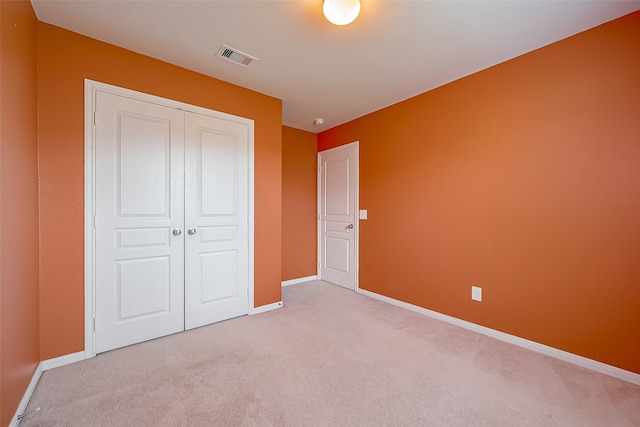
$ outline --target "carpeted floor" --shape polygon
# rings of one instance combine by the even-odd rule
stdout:
[[[47,371],[42,376],[27,410],[42,408],[21,421],[21,426],[472,426],[640,426],[640,387],[477,334],[355,293],[318,280],[283,288],[284,308],[256,316],[246,316],[110,352],[82,362]]]

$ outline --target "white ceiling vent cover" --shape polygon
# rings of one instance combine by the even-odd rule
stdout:
[[[222,45],[218,51],[216,57],[227,60],[241,66],[246,67],[257,58],[242,52],[226,45]]]

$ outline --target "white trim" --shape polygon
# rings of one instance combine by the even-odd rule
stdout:
[[[358,289],[358,293],[438,320],[482,334],[501,341],[505,342],[542,354],[597,372],[634,384],[640,385],[640,374],[629,371],[555,348],[476,324],[421,307],[401,301],[362,289]]]
[[[35,371],[29,384],[23,395],[23,396],[15,413],[9,424],[9,427],[17,427],[19,424],[18,416],[24,413],[26,409],[34,391],[39,380],[43,372],[42,361],[37,366]]]
[[[84,152],[85,156],[84,163],[84,250],[84,310],[85,314],[84,327],[85,345],[84,349],[86,359],[96,356],[93,323],[95,316],[94,291],[95,281],[94,275],[95,265],[94,249],[95,245],[95,235],[93,225],[93,216],[95,212],[94,175],[95,165],[95,139],[93,121],[96,90],[94,88],[94,82],[85,79],[84,86],[84,99],[85,103],[84,122]]]
[[[43,372],[45,371],[59,367],[85,360],[85,351],[80,351],[82,352],[78,352],[50,359],[41,362]]]
[[[19,425],[18,416],[24,413],[40,378],[43,372],[52,369],[74,363],[85,359],[85,351],[74,353],[43,361],[38,363],[37,367],[16,411],[16,412],[9,425],[11,427],[16,427]]]
[[[95,134],[94,117],[96,93],[103,92],[186,111],[230,121],[241,122],[248,126],[249,133],[248,138],[248,223],[248,260],[249,264],[248,313],[261,309],[254,308],[254,242],[254,166],[254,133],[255,125],[254,120],[185,103],[95,81],[84,79],[84,98],[85,102],[84,119],[84,146],[85,150],[84,171],[84,270],[85,320],[84,324],[85,336],[84,358],[90,358],[96,356],[95,343],[95,332],[93,328],[93,320],[95,316],[95,260],[94,256],[95,238],[93,223],[93,217],[95,213],[95,184],[94,180],[95,164]]]
[[[296,279],[286,280],[287,281],[282,281],[281,284],[283,287],[293,285],[310,281],[318,280],[318,276],[316,275],[312,275],[314,276],[308,276]]]
[[[255,165],[254,160],[255,146],[254,137],[255,133],[254,126],[254,121],[250,120],[248,124],[249,129],[248,142],[249,153],[248,154],[248,240],[248,279],[249,283],[248,290],[248,314],[255,307],[254,294],[255,279],[254,274],[254,242],[255,244],[254,227],[255,224],[254,219],[254,179]]]
[[[350,143],[345,144],[329,149],[321,151],[317,153],[317,241],[317,279],[322,281],[321,270],[321,265],[322,243],[321,234],[322,230],[321,223],[321,208],[322,210],[321,199],[322,194],[321,187],[322,183],[321,178],[321,155],[323,154],[354,148],[355,154],[355,189],[354,228],[355,237],[354,238],[355,276],[354,291],[358,292],[359,286],[359,225],[360,221],[359,216],[359,141],[355,141]]]
[[[254,315],[263,313],[277,309],[281,308],[283,307],[283,303],[284,302],[280,301],[279,302],[273,303],[250,309],[248,314],[250,315]]]
[[[316,178],[317,186],[316,190],[317,202],[317,227],[316,225],[317,233],[317,276],[319,280],[322,280],[321,269],[322,256],[321,258],[322,243],[321,241],[322,235],[321,230],[322,194],[322,177],[321,172],[322,168],[321,159],[321,152],[318,152],[316,157],[317,173]]]
[[[354,290],[356,293],[359,288],[359,235],[360,237],[359,228],[360,221],[359,216],[360,205],[359,204],[359,141],[356,141],[348,145],[354,144],[355,148],[355,205],[354,212],[355,236],[354,241],[355,245],[354,252],[355,261],[354,259],[355,277]]]

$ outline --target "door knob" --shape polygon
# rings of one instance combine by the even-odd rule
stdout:
[[[354,224],[349,224],[347,227],[347,229],[352,229],[354,228]]]
[[[174,236],[178,236],[182,234],[182,231],[183,230],[175,228],[177,229],[173,229],[172,233]]]
[[[197,231],[196,230],[195,228],[189,228],[188,230],[188,234],[191,235],[195,235]]]

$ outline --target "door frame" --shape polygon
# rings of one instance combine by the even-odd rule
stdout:
[[[249,129],[248,142],[248,259],[249,266],[248,301],[248,314],[255,314],[254,303],[254,124],[253,120],[165,98],[86,79],[84,83],[84,335],[85,339],[84,354],[85,359],[96,356],[95,339],[95,232],[94,224],[95,208],[95,139],[94,114],[97,92],[104,92],[194,113],[245,124]]]
[[[319,280],[322,280],[321,274],[322,234],[321,214],[322,210],[322,192],[321,188],[322,184],[321,161],[323,153],[328,153],[340,151],[353,148],[355,152],[354,160],[355,164],[355,181],[354,185],[355,189],[354,228],[354,258],[355,278],[354,291],[359,292],[359,211],[359,141],[355,141],[350,143],[345,144],[329,149],[318,152],[317,157],[317,276]]]

